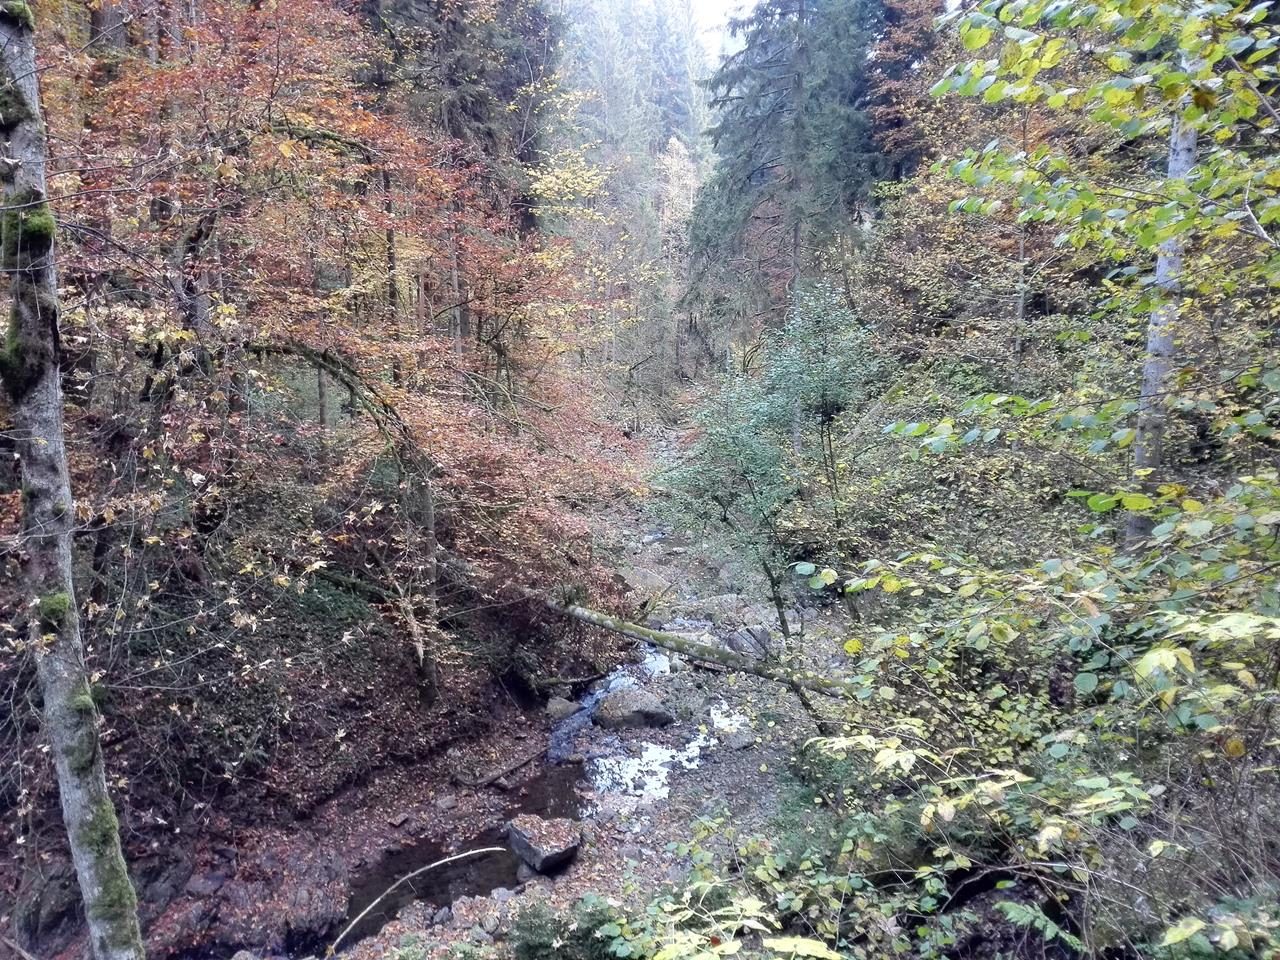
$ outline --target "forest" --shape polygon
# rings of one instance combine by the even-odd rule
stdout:
[[[836,960],[1186,960],[1280,958],[1280,90],[1280,8],[1259,0],[0,0],[0,296],[9,312],[0,366],[0,956],[17,960],[707,960],[723,957]]]

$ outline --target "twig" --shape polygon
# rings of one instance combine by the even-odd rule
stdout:
[[[4,936],[0,936],[0,942],[2,942],[11,949],[23,960],[39,960],[22,948],[14,941]]]
[[[397,880],[363,910],[335,939],[326,951],[326,957],[334,956],[339,944],[356,925],[385,898],[400,885],[416,877],[437,867],[482,854],[505,852],[505,847],[488,847],[465,852],[440,860],[409,873]]]
[[[462,787],[476,788],[488,786],[503,777],[518,770],[547,753],[548,747],[542,748],[508,765],[474,780],[467,780],[455,773],[454,778]]]

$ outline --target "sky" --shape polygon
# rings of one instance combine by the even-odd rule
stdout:
[[[727,20],[744,6],[744,0],[690,0],[699,28],[702,41],[714,59],[719,54]]]

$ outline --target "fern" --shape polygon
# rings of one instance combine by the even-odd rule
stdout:
[[[1061,927],[1045,914],[1038,905],[1021,903],[1010,901],[1003,901],[996,904],[996,908],[1011,922],[1018,926],[1031,929],[1041,934],[1046,943],[1057,939],[1078,952],[1084,953],[1084,944],[1080,939]]]

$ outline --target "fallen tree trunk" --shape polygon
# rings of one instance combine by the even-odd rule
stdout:
[[[861,688],[852,682],[820,676],[812,672],[792,670],[775,663],[756,660],[729,650],[701,643],[679,635],[653,629],[574,604],[547,598],[546,603],[552,609],[586,623],[699,660],[720,664],[732,670],[750,674],[785,685],[799,693],[807,691],[835,698],[855,697]]]

